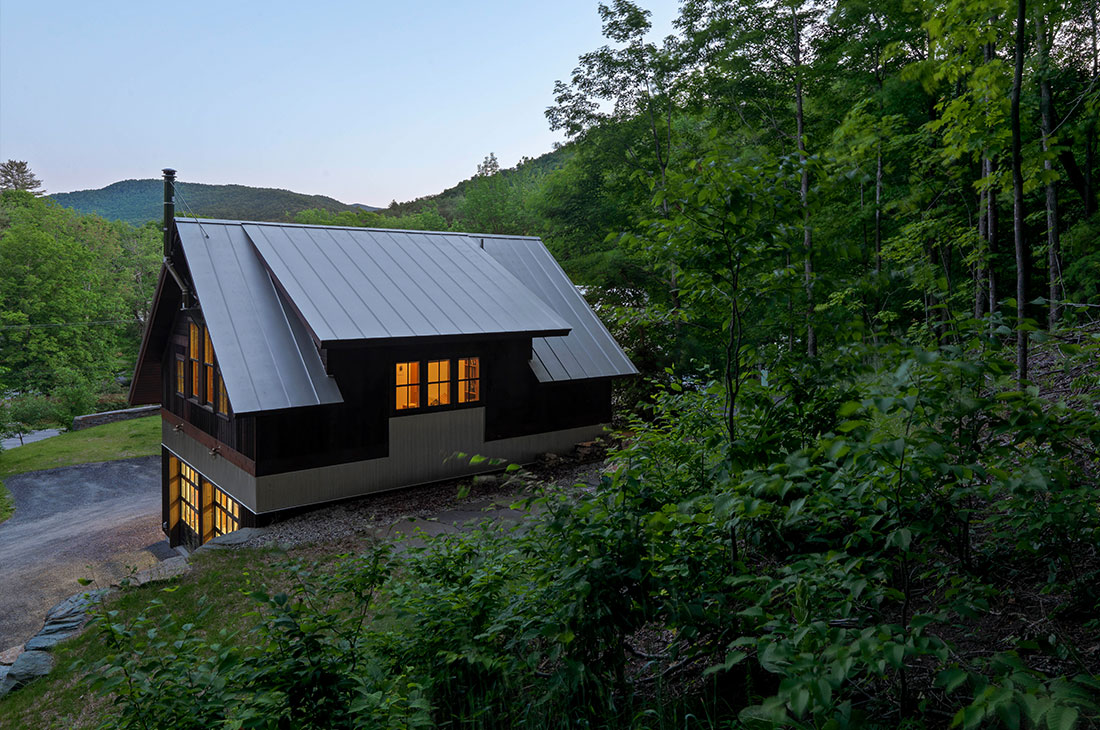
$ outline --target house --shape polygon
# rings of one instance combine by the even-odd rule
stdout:
[[[130,392],[132,405],[161,403],[163,527],[173,545],[196,545],[241,527],[262,525],[288,510],[501,468],[458,453],[526,464],[544,452],[562,452],[601,433],[611,418],[611,380],[637,371],[538,238],[174,218],[172,171],[165,171],[165,256]]]

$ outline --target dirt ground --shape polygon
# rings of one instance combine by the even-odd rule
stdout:
[[[147,568],[157,562],[167,548],[160,527],[160,456],[82,465],[10,476],[4,482],[15,498],[15,516],[0,525],[0,651],[26,641],[42,626],[44,615],[51,606],[82,589],[78,578],[90,578],[103,587],[129,574],[131,570]]]

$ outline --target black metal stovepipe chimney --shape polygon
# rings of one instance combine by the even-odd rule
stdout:
[[[167,260],[171,253],[172,231],[174,216],[174,184],[176,176],[176,170],[169,168],[163,168],[164,190],[163,215],[163,244],[164,256]]]

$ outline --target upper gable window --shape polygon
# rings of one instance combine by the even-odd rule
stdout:
[[[214,351],[209,329],[195,321],[189,321],[188,326],[188,352],[185,360],[179,360],[177,364],[176,383],[177,392],[218,413],[223,416],[229,416],[229,404],[224,382],[215,361]],[[187,377],[186,368],[190,368],[190,377]]]
[[[396,410],[402,410],[420,408],[420,363],[416,361],[396,363]]]

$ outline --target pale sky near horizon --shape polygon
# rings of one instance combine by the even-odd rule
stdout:
[[[568,79],[579,55],[603,45],[597,0],[437,2],[297,2],[193,1],[183,2],[0,0],[0,160],[25,159],[50,193],[98,188],[123,179],[157,177],[162,166],[178,168],[181,181],[274,187],[380,206],[436,193],[472,175],[485,156],[494,151],[504,168],[548,151],[564,137],[550,131],[544,115],[556,79]],[[677,0],[641,0],[653,12],[654,37],[667,35],[677,9]]]

